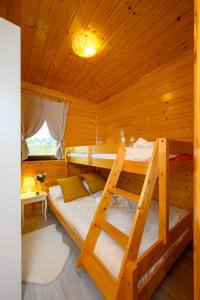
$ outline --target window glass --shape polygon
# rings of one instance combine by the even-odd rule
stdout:
[[[32,156],[47,156],[54,155],[55,157],[57,146],[57,141],[53,139],[50,133],[46,122],[46,120],[41,128],[35,135],[28,139],[26,141],[28,145],[29,151],[29,155]]]

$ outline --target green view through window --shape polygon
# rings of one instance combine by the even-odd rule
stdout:
[[[28,145],[29,151],[29,155],[32,156],[52,156],[56,154],[57,145],[57,141],[55,139],[54,140],[50,134],[46,121],[45,121],[43,125],[40,129],[35,135],[30,138],[26,140]]]

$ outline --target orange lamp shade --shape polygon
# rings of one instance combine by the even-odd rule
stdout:
[[[88,58],[93,56],[96,54],[98,46],[98,43],[95,37],[87,33],[85,33],[83,34],[78,36],[73,40],[72,44],[72,48],[75,53],[79,56],[84,58]]]

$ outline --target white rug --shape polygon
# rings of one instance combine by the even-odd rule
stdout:
[[[47,284],[53,281],[58,277],[62,270],[69,256],[70,252],[69,248],[63,241],[61,233],[56,230],[56,225],[54,224],[33,232],[26,234],[22,236],[22,281],[27,282],[41,284]]]

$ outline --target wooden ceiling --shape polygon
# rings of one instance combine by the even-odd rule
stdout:
[[[94,102],[100,102],[128,87],[145,75],[161,65],[166,63],[193,47],[193,0],[187,0],[20,0],[0,0],[0,15],[21,26],[22,32],[22,80],[35,84],[70,94],[74,96],[85,98]],[[71,45],[73,38],[83,31],[90,31],[98,37],[100,44],[100,48],[98,54],[92,58],[86,59],[80,58],[73,53]]]

